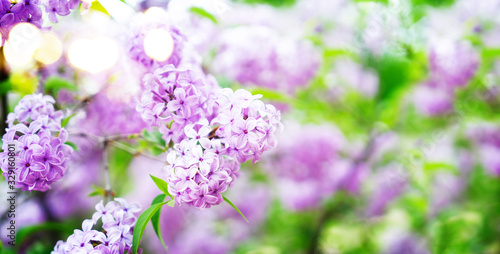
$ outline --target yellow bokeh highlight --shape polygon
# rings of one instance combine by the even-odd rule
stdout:
[[[41,45],[35,50],[34,54],[34,58],[38,61],[46,65],[51,64],[57,61],[61,57],[63,49],[63,45],[61,41],[57,35],[51,32],[43,32],[41,35]]]

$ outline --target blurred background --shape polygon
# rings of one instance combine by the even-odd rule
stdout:
[[[454,253],[500,253],[500,14],[500,0],[253,0],[239,1],[217,0],[133,0],[121,2],[88,0],[89,9],[82,8],[63,18],[49,30],[41,29],[41,41],[27,53],[3,45],[3,80],[0,86],[3,113],[10,112],[23,95],[39,91],[54,95],[61,108],[85,101],[86,113],[75,116],[73,123],[67,126],[69,132],[84,131],[97,135],[139,133],[146,125],[134,108],[142,76],[155,64],[143,60],[135,51],[137,40],[144,41],[146,53],[155,54],[156,47],[163,47],[161,34],[146,43],[152,24],[143,17],[166,16],[179,32],[173,43],[184,40],[191,42],[183,50],[190,52],[188,61],[200,62],[205,72],[213,75],[222,87],[245,88],[277,107],[281,112],[284,129],[278,136],[278,145],[255,164],[243,163],[238,179],[228,191],[228,196],[248,218],[248,224],[227,203],[201,211],[188,206],[164,207],[161,217],[162,233],[171,254],[212,253],[278,254],[283,253],[379,253],[395,254]],[[70,138],[77,148],[63,180],[55,183],[49,192],[27,194],[18,198],[17,216],[19,253],[50,253],[57,240],[66,238],[92,214],[104,184],[100,170],[102,150],[92,142],[75,136]],[[141,204],[145,209],[160,192],[152,183],[149,174],[161,176],[166,154],[152,148],[153,158],[138,156],[126,149],[112,148],[109,155],[112,185],[116,195]],[[142,244],[145,253],[164,253],[163,247],[149,225]],[[131,149],[145,149],[158,140],[151,138],[137,143],[124,144]],[[6,221],[2,215],[0,234],[5,245]],[[7,183],[3,177],[0,182],[1,189],[6,189]],[[6,193],[1,191],[0,198],[6,200]]]

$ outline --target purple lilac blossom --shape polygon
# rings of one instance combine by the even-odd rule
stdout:
[[[129,204],[123,199],[115,197],[115,201],[111,201],[104,205],[103,200],[95,206],[96,211],[90,219],[85,220],[82,224],[82,230],[74,230],[74,234],[68,237],[67,241],[58,241],[51,254],[57,254],[86,253],[103,253],[118,254],[127,253],[132,247],[132,241],[133,229],[137,220],[137,214],[141,211],[141,207],[136,203]],[[102,227],[105,233],[92,229],[100,219],[102,222]]]
[[[68,134],[66,130],[60,126],[63,118],[63,112],[54,109],[54,100],[51,96],[40,94],[34,94],[23,97],[14,110],[14,112],[9,114],[7,118],[8,127],[5,134],[2,139],[3,143],[3,151],[0,155],[0,159],[2,166],[3,175],[7,178],[9,170],[8,151],[8,144],[15,144],[15,161],[16,187],[25,190],[47,191],[52,183],[63,177],[66,169],[67,160],[74,150],[69,145],[65,144],[68,138]]]
[[[341,133],[333,126],[309,126],[301,127],[288,124],[287,131],[280,136],[279,146],[273,153],[266,157],[267,162],[266,166],[271,172],[277,182],[279,196],[284,205],[290,209],[295,210],[301,210],[316,207],[326,197],[333,193],[342,177],[344,170],[339,170],[338,155],[338,151],[342,147],[343,137]]]
[[[415,236],[408,233],[404,233],[398,232],[396,235],[395,233],[393,239],[390,243],[388,247],[381,253],[385,254],[428,254],[430,253],[427,249],[425,242]]]
[[[45,1],[41,0],[22,0],[12,3],[8,0],[0,0],[0,32],[3,39],[4,40],[8,39],[10,29],[19,23],[30,23],[41,29],[43,23],[42,16],[42,10],[47,14],[50,21],[54,23],[58,22],[57,16],[67,16],[70,12],[72,10],[76,9],[80,4],[80,0],[49,0]]]
[[[398,165],[389,165],[384,168],[378,169],[373,178],[374,187],[375,187],[369,199],[369,204],[366,211],[367,216],[378,216],[382,214],[389,203],[399,196],[407,185],[409,180],[406,172],[406,174],[399,169],[398,170]]]
[[[478,149],[479,155],[479,159],[481,163],[488,173],[494,176],[500,176],[500,159],[498,155],[500,154],[500,126],[493,124],[481,124],[474,126],[470,127],[468,131],[468,135]]]
[[[479,55],[468,43],[457,41],[459,42],[442,42],[431,47],[429,55],[430,73],[430,78],[431,82],[436,84],[436,86],[446,89],[450,89],[456,87],[464,87],[474,75],[478,67],[479,61]]]
[[[419,85],[415,90],[414,99],[417,110],[422,114],[431,116],[449,113],[453,108],[453,104],[455,97],[455,90],[460,87],[464,87],[473,77],[477,70],[479,62],[479,57],[476,51],[468,44],[464,42],[450,42],[444,41],[437,46],[437,42],[432,46],[429,56],[430,74],[428,80]]]
[[[432,189],[432,196],[430,204],[429,216],[435,216],[442,210],[447,207],[459,197],[466,186],[466,179],[463,177],[457,176],[450,173],[438,173],[434,178]]]
[[[320,58],[319,54],[311,44],[305,41],[297,41],[292,39],[279,37],[277,33],[269,28],[262,26],[244,26],[228,29],[221,34],[219,39],[215,57],[213,62],[214,72],[246,86],[260,86],[293,94],[299,88],[307,86],[315,75],[320,63]]]
[[[239,169],[239,164],[249,160],[258,161],[264,151],[268,150],[276,145],[274,132],[281,127],[280,114],[272,105],[267,105],[258,99],[262,96],[255,96],[244,90],[219,89],[213,79],[204,77],[191,70],[179,70],[170,64],[145,77],[145,90],[137,107],[144,120],[153,126],[159,127],[162,134],[167,143],[174,142],[174,149],[168,153],[167,180],[171,193],[175,197],[177,204],[185,203],[201,208],[207,208],[222,202],[222,194],[236,177]]]
[[[208,210],[201,211],[187,207],[177,207],[162,210],[162,229],[164,237],[171,253],[193,254],[196,253],[212,253],[217,254],[230,253],[240,244],[253,236],[264,221],[266,217],[266,213],[271,201],[269,188],[263,184],[250,182],[249,176],[243,175],[232,187],[227,196],[245,215],[250,223],[245,222],[241,216],[230,206],[218,206]],[[152,249],[160,253],[164,248],[156,241],[151,243]],[[185,244],[191,241],[196,241],[198,244]]]
[[[147,125],[142,119],[140,114],[128,103],[109,98],[103,91],[93,96],[91,102],[86,107],[86,117],[79,122],[78,129],[84,129],[93,134],[103,136],[117,134],[129,134],[141,132]]]
[[[454,94],[447,91],[443,89],[429,85],[429,83],[425,83],[419,85],[415,90],[413,99],[417,110],[420,114],[430,116],[436,115],[440,115],[445,113],[449,113],[453,108],[453,104]]]

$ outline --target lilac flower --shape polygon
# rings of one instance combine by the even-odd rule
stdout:
[[[435,176],[432,188],[432,193],[431,208],[429,212],[429,216],[434,216],[438,214],[441,210],[445,208],[451,204],[459,197],[466,186],[466,179],[464,177],[456,176],[450,173],[440,173]]]
[[[371,195],[368,207],[366,211],[367,216],[377,216],[382,214],[389,203],[400,195],[408,183],[409,180],[407,175],[405,175],[396,168],[396,165],[391,165],[379,170],[381,172],[377,172],[374,178],[374,190]]]
[[[140,212],[140,206],[136,204],[128,205],[126,201],[122,199],[117,199],[118,203],[113,200],[104,206],[102,201],[96,205],[96,213],[94,213],[92,220],[85,220],[82,224],[82,230],[75,230],[73,235],[69,236],[66,242],[58,241],[51,254],[90,253],[108,253],[119,254],[129,251],[132,246],[132,240],[133,228],[137,220],[136,213]],[[99,218],[102,218],[103,224],[103,228],[107,234],[92,229]]]
[[[425,242],[415,236],[408,233],[399,233],[395,234],[392,240],[387,247],[383,252],[385,254],[428,254],[430,253],[425,245]]]
[[[145,89],[136,108],[141,114],[144,120],[151,125],[158,127],[168,145],[173,142],[173,147],[168,154],[167,159],[169,164],[166,168],[170,194],[174,195],[177,204],[186,203],[201,209],[208,208],[222,202],[222,194],[235,179],[239,166],[235,161],[242,163],[250,159],[254,162],[258,161],[263,153],[276,145],[274,136],[276,131],[281,128],[280,113],[271,105],[267,105],[258,99],[262,96],[256,96],[244,90],[221,89],[211,78],[191,69],[185,70],[176,68],[171,64],[156,70],[154,74],[149,74],[144,78]]]
[[[414,101],[417,111],[422,114],[430,116],[443,114],[449,112],[453,109],[453,105],[454,95],[448,91],[434,86],[428,83],[427,84],[423,84],[416,88],[414,96]]]
[[[142,119],[141,116],[130,103],[120,101],[116,99],[109,98],[103,91],[93,96],[92,101],[87,105],[85,118],[78,122],[79,130],[80,132],[82,128],[88,132],[97,135],[105,135],[128,134],[141,132],[147,125]]]
[[[3,40],[7,40],[9,37],[9,33],[12,27],[21,22],[30,23],[41,29],[43,23],[42,14],[42,9],[44,9],[47,14],[50,21],[57,24],[57,15],[61,16],[65,16],[69,14],[71,10],[73,10],[77,8],[81,2],[81,0],[21,0],[12,3],[8,0],[0,0],[0,31]]]
[[[471,139],[477,148],[479,155],[479,159],[481,163],[488,173],[494,176],[500,176],[500,160],[498,156],[500,149],[500,127],[496,125],[483,123],[469,128],[468,133],[469,138]]]
[[[287,38],[280,38],[276,32],[269,28],[261,26],[242,26],[228,29],[221,34],[218,42],[216,56],[213,63],[215,73],[222,75],[245,86],[260,86],[282,91],[292,94],[299,88],[307,86],[310,81],[316,74],[320,61],[319,53],[308,43],[304,41],[297,41]]]
[[[291,124],[287,124],[287,131],[280,136],[280,142],[277,149],[266,158],[266,167],[271,173],[278,186],[278,194],[280,199],[287,208],[294,210],[300,210],[312,208],[320,204],[323,199],[333,193],[338,186],[342,176],[346,173],[340,170],[337,154],[341,147],[343,142],[342,134],[333,126],[308,126],[302,127],[298,125]]]
[[[68,137],[67,131],[61,127],[61,122],[63,117],[63,113],[54,109],[53,103],[55,102],[52,97],[39,94],[25,96],[14,109],[14,113],[9,114],[7,122],[9,127],[3,138],[3,151],[0,155],[0,159],[5,178],[7,176],[9,166],[8,157],[8,144],[15,144],[16,149],[15,154],[16,164],[15,171],[17,178],[16,187],[31,191],[31,190],[44,191],[48,190],[52,183],[63,177],[66,167],[66,162],[72,152],[72,148],[65,144]]]
[[[49,0],[46,6],[45,5],[45,10],[48,14],[48,17],[51,22],[56,23],[58,22],[57,17],[56,15],[63,16],[67,16],[70,12],[69,7],[67,4],[66,0]]]
[[[450,112],[453,108],[454,95],[456,88],[465,86],[475,74],[479,63],[479,57],[477,52],[468,44],[464,42],[455,42],[443,41],[438,48],[435,44],[432,48],[429,55],[430,73],[429,79],[416,88],[415,99],[415,104],[420,113],[427,115],[439,115]]]
[[[475,73],[478,67],[479,61],[478,53],[468,44],[464,42],[440,42],[439,47],[435,45],[432,47],[429,55],[429,59],[431,71],[431,80],[447,88],[460,87],[465,86]]]

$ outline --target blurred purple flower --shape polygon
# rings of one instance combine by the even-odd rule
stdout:
[[[388,247],[382,252],[385,254],[428,254],[430,253],[422,240],[413,235],[407,233],[405,234],[398,233],[390,243]]]
[[[277,33],[269,28],[261,26],[243,26],[225,30],[220,36],[218,42],[216,55],[213,64],[215,73],[222,75],[245,86],[259,86],[285,92],[292,94],[299,88],[307,86],[312,79],[316,75],[320,62],[320,56],[316,49],[309,43],[305,41],[298,41],[287,38],[280,38]]]
[[[430,68],[430,80],[439,87],[449,90],[458,87],[464,87],[474,75],[479,65],[479,56],[472,46],[464,42],[459,41],[455,42],[440,41],[434,43],[430,50],[429,56]]]
[[[280,135],[278,147],[273,153],[266,157],[266,166],[273,176],[277,183],[280,200],[290,209],[297,210],[301,210],[311,208],[317,206],[326,197],[332,194],[337,187],[338,182],[344,172],[339,167],[338,158],[337,154],[343,143],[343,136],[335,127],[326,125],[320,126],[307,126],[303,127],[291,124],[287,124],[287,128],[286,132]]]
[[[402,173],[397,167],[397,165],[389,165],[389,166],[377,170],[377,171],[373,176],[373,183],[375,187],[369,199],[369,204],[366,213],[368,217],[375,216],[379,216],[384,212],[387,205],[401,194],[407,185],[409,181],[408,176]]]

